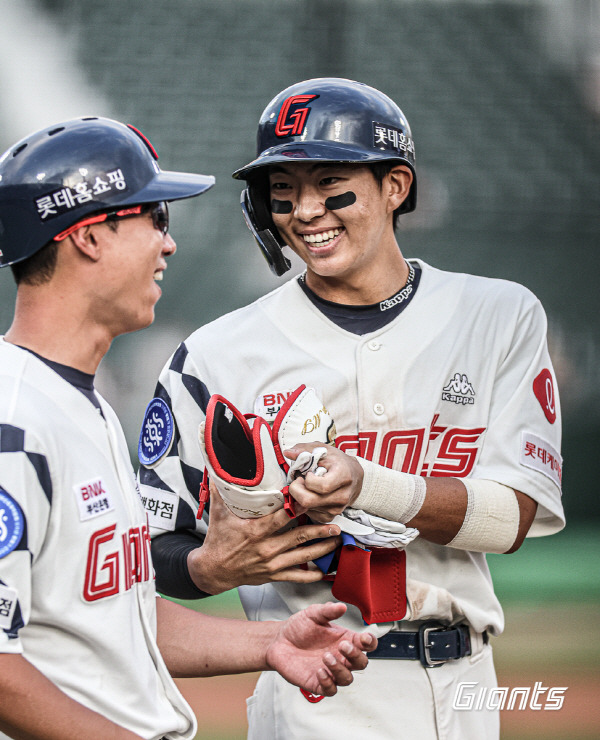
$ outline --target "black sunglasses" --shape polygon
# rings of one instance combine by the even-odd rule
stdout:
[[[54,237],[54,241],[60,241],[68,236],[80,227],[110,220],[115,220],[145,213],[150,213],[154,227],[164,235],[168,234],[169,224],[169,214],[167,202],[162,201],[155,203],[138,205],[111,212],[99,214],[83,219]]]

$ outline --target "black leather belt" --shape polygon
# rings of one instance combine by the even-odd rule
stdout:
[[[385,659],[418,660],[426,667],[436,667],[450,660],[458,659],[471,654],[471,642],[469,628],[465,625],[459,625],[453,628],[444,627],[436,623],[426,623],[416,632],[404,632],[396,631],[390,632],[378,639],[378,647],[373,651],[367,654],[369,659]],[[488,635],[484,632],[484,643]]]

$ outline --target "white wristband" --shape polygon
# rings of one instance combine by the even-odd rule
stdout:
[[[448,543],[448,547],[472,551],[495,553],[505,553],[511,548],[517,537],[520,520],[519,505],[513,489],[496,482],[484,480],[460,479],[467,489],[468,501],[464,522],[454,539]]]
[[[426,483],[423,477],[396,471],[376,464],[361,457],[356,458],[363,468],[364,474],[363,482],[360,494],[352,504],[353,508],[360,509],[380,517],[390,520],[404,523],[409,521],[418,513],[422,506],[426,495]]]

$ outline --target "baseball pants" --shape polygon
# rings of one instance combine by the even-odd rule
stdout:
[[[316,703],[310,703],[297,688],[289,684],[275,672],[265,672],[259,678],[254,694],[247,701],[249,729],[248,740],[349,740],[486,740],[499,740],[499,712],[485,708],[465,710],[454,708],[458,686],[463,682],[475,683],[477,690],[497,687],[491,646],[480,640],[472,655],[432,668],[426,668],[417,660],[372,659],[364,671],[354,673],[354,682],[349,686],[340,688],[334,697],[327,697]]]

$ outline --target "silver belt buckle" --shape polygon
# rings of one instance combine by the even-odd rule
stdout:
[[[429,668],[437,667],[448,661],[444,660],[432,660],[430,654],[430,650],[433,646],[429,644],[429,635],[433,632],[438,632],[446,630],[443,626],[434,627],[425,625],[422,625],[419,630],[420,661],[424,667]]]

